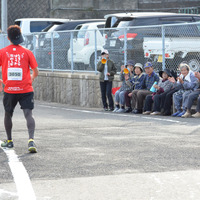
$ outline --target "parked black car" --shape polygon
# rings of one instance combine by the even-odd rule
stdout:
[[[126,35],[127,39],[127,59],[134,59],[138,62],[144,63],[146,60],[144,59],[143,42],[143,37],[161,37],[161,27],[155,27],[154,25],[172,24],[183,23],[188,23],[200,21],[200,16],[191,14],[166,13],[158,13],[154,12],[154,13],[149,12],[145,13],[139,12],[141,13],[121,13],[106,15],[106,23],[105,28],[115,28],[117,29],[107,31],[107,39],[104,48],[108,50],[111,59],[114,60],[119,70],[124,61],[124,30],[118,28],[123,28],[128,27]],[[174,27],[170,26],[165,28],[165,37],[199,37],[200,33],[198,28],[194,26],[180,26]],[[144,27],[148,25],[150,27]]]

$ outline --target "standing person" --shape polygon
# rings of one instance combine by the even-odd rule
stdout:
[[[0,145],[3,147],[11,148],[14,146],[12,138],[12,118],[15,107],[19,101],[20,106],[23,111],[25,118],[27,122],[27,126],[29,135],[28,148],[29,152],[36,153],[37,151],[34,141],[35,121],[32,115],[32,110],[34,107],[34,101],[33,96],[34,96],[32,84],[34,80],[38,75],[38,71],[36,59],[31,51],[19,45],[19,44],[23,42],[23,36],[22,38],[20,27],[16,25],[11,25],[7,30],[9,42],[12,43],[8,46],[0,50],[0,66],[2,66],[2,77],[4,85],[5,85],[4,90],[4,94],[3,103],[5,112],[4,123],[7,136],[7,140]],[[33,72],[31,76],[30,72],[30,67]]]
[[[132,113],[137,114],[141,114],[143,109],[143,101],[145,100],[146,96],[152,94],[152,92],[150,90],[154,82],[159,82],[159,78],[157,74],[154,71],[153,66],[151,62],[147,62],[144,66],[144,67],[146,74],[141,85],[141,89],[137,90],[134,90],[132,94],[132,108],[136,108],[132,111]]]
[[[112,94],[112,83],[114,79],[114,75],[116,74],[117,69],[113,61],[109,59],[109,52],[105,49],[101,52],[102,60],[98,62],[97,66],[97,70],[100,72],[99,77],[100,81],[100,85],[102,100],[103,106],[105,111],[112,111],[114,110],[114,106]],[[108,109],[107,99],[108,98],[109,103],[109,107]]]
[[[121,66],[120,79],[122,82],[122,84],[119,90],[116,91],[115,96],[115,108],[113,112],[116,112],[121,113],[125,112],[125,93],[128,92],[132,91],[132,89],[133,87],[131,83],[129,84],[127,84],[131,77],[133,76],[133,72],[134,62],[133,60],[129,60],[126,66],[123,65]]]
[[[141,85],[145,76],[145,74],[143,72],[143,67],[141,63],[136,63],[134,67],[135,76],[133,76],[130,80],[130,81],[132,85],[132,90],[131,92],[129,91],[126,92],[125,95],[126,108],[125,112],[128,113],[132,111],[131,103],[132,95],[133,90],[138,90],[142,88],[142,86]]]

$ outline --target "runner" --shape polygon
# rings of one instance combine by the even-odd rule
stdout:
[[[3,103],[5,111],[4,123],[7,136],[7,140],[0,145],[3,147],[11,148],[14,146],[12,138],[12,118],[15,107],[19,101],[20,106],[23,111],[25,118],[27,122],[27,126],[29,135],[28,148],[29,152],[36,153],[37,151],[34,141],[35,121],[32,115],[32,110],[34,107],[34,94],[32,84],[34,80],[38,75],[38,71],[36,59],[31,51],[19,45],[19,44],[23,42],[23,36],[22,38],[20,27],[16,25],[13,25],[8,28],[7,32],[8,34],[8,38],[11,44],[8,46],[0,50],[0,66],[2,66],[2,76],[4,87],[4,94]],[[0,90],[2,90],[2,81],[0,81]],[[30,73],[30,68],[32,69],[33,73]]]

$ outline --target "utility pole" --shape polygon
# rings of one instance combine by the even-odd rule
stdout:
[[[2,33],[6,33],[7,31],[7,0],[1,0],[1,27]]]

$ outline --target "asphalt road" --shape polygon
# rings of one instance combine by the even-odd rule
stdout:
[[[200,119],[187,119],[168,117],[154,117],[141,115],[127,114],[117,114],[109,112],[104,112],[100,109],[79,108],[61,104],[40,102],[36,101],[34,112],[36,123],[35,141],[38,148],[38,153],[34,154],[30,154],[27,147],[28,137],[25,120],[22,112],[19,107],[16,108],[13,118],[13,138],[15,147],[13,151],[0,148],[0,200],[6,200],[26,199],[49,200],[180,200],[196,200],[200,199],[200,142],[199,137]],[[3,123],[3,113],[2,101],[0,101],[0,125],[1,123],[0,140],[2,141],[6,138]]]

